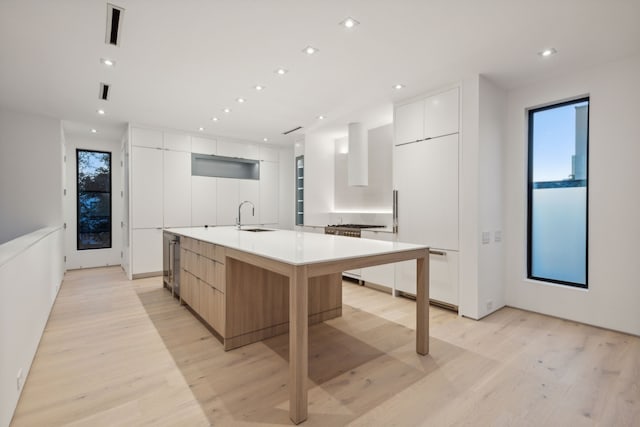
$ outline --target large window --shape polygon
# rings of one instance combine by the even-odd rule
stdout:
[[[77,178],[77,250],[111,248],[112,244],[111,219],[111,153],[85,150],[76,150]]]
[[[528,220],[528,278],[586,288],[588,267],[587,262],[588,238],[587,232],[588,216],[588,147],[589,97],[529,111]]]

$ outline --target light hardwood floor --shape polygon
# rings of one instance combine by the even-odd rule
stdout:
[[[432,306],[430,312],[431,329],[430,354],[423,357],[415,353],[415,302],[344,282],[343,317],[309,327],[309,417],[305,426],[461,426],[640,426],[640,338],[506,307],[477,323]],[[12,422],[12,426],[123,426],[290,425],[288,409],[288,339],[286,334],[227,352],[208,330],[162,288],[160,277],[128,282],[119,267],[67,272]]]

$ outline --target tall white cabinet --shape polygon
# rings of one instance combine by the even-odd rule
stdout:
[[[129,275],[134,278],[162,274],[162,229],[174,227],[232,225],[236,222],[238,205],[242,200],[250,200],[255,206],[255,215],[251,215],[251,206],[244,206],[242,214],[243,224],[277,225],[279,221],[280,150],[255,144],[204,137],[132,126],[129,131],[128,146],[130,153],[127,171],[130,177],[127,193],[130,211],[131,243],[129,254]],[[192,153],[260,160],[260,179],[239,179],[192,175]]]
[[[394,187],[398,192],[398,240],[411,243],[425,244],[431,246],[430,265],[430,299],[458,307],[459,210],[459,91],[457,87],[395,107]],[[415,261],[396,264],[395,275],[395,290],[411,294],[416,294]]]

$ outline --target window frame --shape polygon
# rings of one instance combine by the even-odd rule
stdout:
[[[112,163],[113,153],[109,151],[76,148],[76,175],[75,179],[76,185],[76,250],[79,251],[94,250],[113,249],[113,176]],[[94,248],[84,248],[80,247],[80,209],[79,172],[80,165],[79,162],[79,152],[99,153],[102,154],[108,154],[109,158],[109,222],[109,230],[110,235],[109,242],[109,246]]]
[[[589,190],[590,136],[590,124],[591,104],[590,95],[586,95],[564,101],[554,103],[540,107],[531,108],[527,110],[527,153],[528,157],[527,162],[527,256],[527,279],[537,281],[567,286],[575,288],[585,289],[589,289]],[[532,255],[532,237],[533,229],[532,225],[533,213],[533,173],[534,117],[535,113],[575,104],[583,102],[588,102],[587,119],[585,181],[586,190],[585,209],[585,284],[534,276],[532,273],[533,256]]]

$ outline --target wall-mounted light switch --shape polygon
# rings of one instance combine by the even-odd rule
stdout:
[[[489,244],[491,239],[491,233],[487,231],[483,232],[482,233],[482,244]]]
[[[494,241],[497,242],[501,242],[502,238],[502,235],[501,230],[498,230],[494,232]]]

